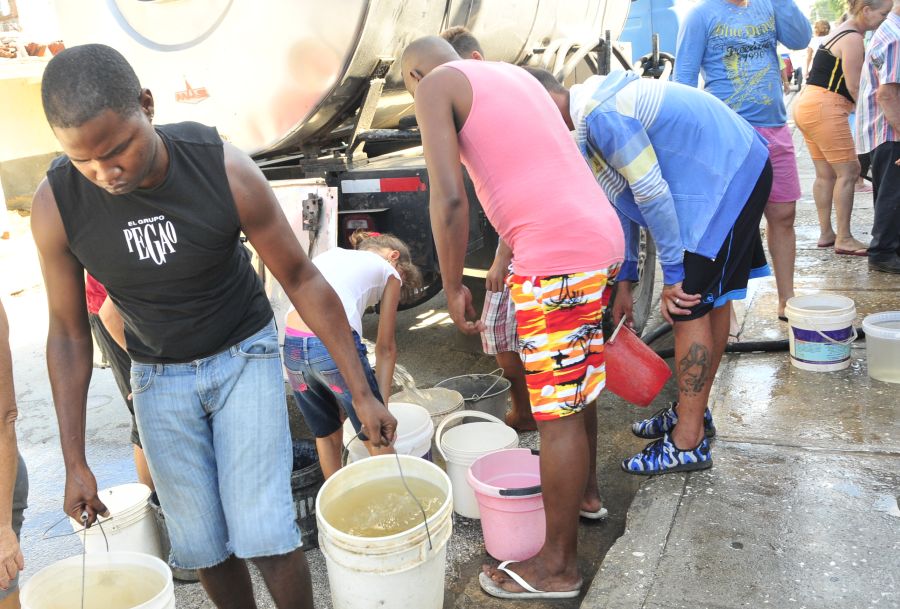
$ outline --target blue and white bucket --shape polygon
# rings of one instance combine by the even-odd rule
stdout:
[[[855,302],[845,296],[825,294],[817,294],[792,298],[787,301],[785,311],[789,325],[789,343],[791,363],[799,369],[818,372],[825,372],[846,369],[850,363],[851,346],[858,336],[852,324],[856,318]]]

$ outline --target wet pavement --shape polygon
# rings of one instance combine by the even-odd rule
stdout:
[[[834,609],[898,607],[900,562],[900,386],[870,380],[866,373],[865,342],[856,343],[849,369],[831,373],[804,372],[791,366],[785,352],[726,355],[714,387],[712,405],[719,435],[713,446],[714,469],[699,474],[662,476],[647,480],[620,472],[619,462],[645,445],[629,433],[629,423],[648,415],[674,397],[671,383],[649,409],[636,408],[605,394],[599,407],[598,470],[609,521],[580,525],[580,569],[586,580],[583,597],[569,601],[514,603],[489,598],[478,588],[477,575],[486,556],[478,522],[456,517],[449,547],[444,608],[594,608],[624,609],[772,607]],[[45,532],[60,518],[65,477],[44,358],[47,319],[45,297],[27,219],[11,213],[12,239],[0,242],[0,292],[9,315],[20,418],[18,428],[21,450],[29,465],[32,489],[23,534],[27,568],[23,581],[49,563],[80,552],[80,542],[71,536],[43,540]],[[797,293],[842,293],[855,299],[859,322],[867,313],[900,308],[900,278],[868,271],[865,258],[841,256],[814,247],[818,233],[812,199],[807,194],[798,206]],[[495,361],[478,353],[478,344],[456,332],[447,316],[442,296],[399,316],[399,360],[424,388],[458,374],[491,372]],[[102,488],[133,481],[128,416],[108,369],[95,369],[88,400],[87,456]],[[757,280],[742,311],[742,341],[785,339],[787,326],[775,318],[774,280]],[[317,550],[307,551],[318,608],[331,607],[323,555]],[[177,607],[213,609],[198,583],[176,585]],[[853,227],[858,238],[867,242],[872,215],[870,195],[858,195]],[[804,192],[810,193],[811,163],[798,139]],[[258,606],[274,607],[254,570]],[[536,447],[538,434],[522,434],[521,445]],[[373,337],[378,319],[366,318],[365,334]],[[49,535],[71,531],[63,521]]]
[[[629,510],[625,532],[608,553],[582,605],[584,609],[645,609],[766,607],[820,609],[898,608],[900,599],[900,386],[868,378],[864,340],[853,344],[849,369],[833,372],[807,372],[791,366],[786,352],[726,355],[714,385],[711,406],[718,431],[713,447],[714,468],[704,472],[653,477],[640,488]],[[796,294],[842,294],[855,300],[857,328],[869,313],[900,309],[900,277],[869,271],[865,257],[835,256],[830,249],[817,249],[818,228],[811,194],[798,203]],[[745,306],[741,341],[767,341],[787,338],[787,325],[774,317],[777,298],[772,278],[755,282]],[[872,217],[871,194],[857,194],[853,220],[854,236],[868,243]],[[814,174],[805,147],[795,133],[804,192],[809,194]]]

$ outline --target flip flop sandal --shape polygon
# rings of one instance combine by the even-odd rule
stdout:
[[[853,250],[847,250],[835,248],[834,252],[839,255],[860,256],[867,256],[868,252],[867,248],[861,248]]]
[[[591,512],[584,510],[580,510],[579,514],[581,518],[597,521],[602,521],[607,519],[608,515],[608,511],[605,507],[601,507],[598,511]]]
[[[518,561],[507,560],[499,564],[497,568],[502,571],[523,588],[524,592],[511,592],[504,589],[483,571],[479,575],[479,584],[486,593],[497,598],[506,599],[565,599],[578,597],[581,591],[581,583],[576,590],[557,592],[550,592],[537,590],[529,584],[520,576],[507,567],[511,564]]]

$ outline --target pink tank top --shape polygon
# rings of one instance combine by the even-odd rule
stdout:
[[[444,64],[463,73],[471,84],[473,95],[471,111],[459,135],[461,159],[468,171],[486,215],[499,234],[514,250],[514,273],[527,276],[541,276],[601,270],[623,260],[624,238],[618,217],[578,149],[556,106],[541,84],[521,68],[506,63],[464,60]]]

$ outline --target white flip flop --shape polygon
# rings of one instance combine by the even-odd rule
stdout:
[[[608,516],[608,511],[605,507],[601,507],[598,511],[590,512],[582,509],[579,513],[580,517],[591,520],[600,521],[606,520]]]
[[[581,584],[576,590],[556,592],[541,591],[534,588],[515,572],[508,568],[508,565],[517,561],[508,560],[499,564],[497,568],[502,571],[526,591],[520,592],[511,592],[502,588],[489,576],[482,571],[479,575],[479,582],[482,589],[489,595],[503,599],[565,599],[577,597],[581,591]]]

